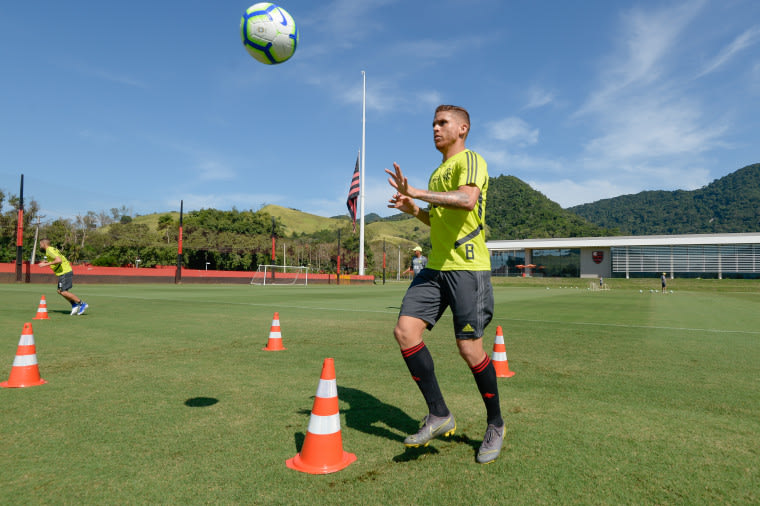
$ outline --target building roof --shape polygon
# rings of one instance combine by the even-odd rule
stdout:
[[[711,245],[760,244],[760,232],[754,233],[702,234],[668,235],[627,236],[561,238],[510,240],[491,240],[486,243],[489,250],[555,249],[572,249],[610,247],[641,246],[676,246]]]

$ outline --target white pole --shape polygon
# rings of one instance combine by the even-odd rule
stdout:
[[[362,137],[361,158],[360,181],[360,238],[359,261],[359,275],[365,275],[364,260],[364,247],[365,221],[364,217],[365,213],[365,132],[366,106],[366,76],[365,71],[362,71],[363,83],[362,108]]]
[[[31,264],[35,264],[36,256],[36,250],[38,238],[39,226],[39,221],[35,230],[35,234],[33,248],[31,259]]]
[[[399,244],[398,251],[398,264],[397,275],[397,279],[399,282],[401,278],[400,277],[401,269],[400,271],[401,265],[401,247]]]

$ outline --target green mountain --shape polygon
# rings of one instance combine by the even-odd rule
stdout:
[[[690,191],[647,191],[632,195],[626,195],[568,208],[572,212],[601,227],[616,228],[625,235],[689,234],[694,233],[743,233],[760,231],[760,164],[752,164],[714,181],[701,189]]]
[[[557,204],[516,177],[502,175],[495,178],[490,178],[486,210],[487,236],[488,240],[498,240],[536,238],[573,237],[586,237],[614,235],[615,231],[607,230],[601,226],[593,224],[576,214],[563,209]]]

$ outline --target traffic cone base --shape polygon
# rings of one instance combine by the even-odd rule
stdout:
[[[286,350],[282,343],[282,339],[280,326],[279,319],[279,313],[275,311],[273,318],[272,324],[271,324],[269,337],[268,342],[266,347],[262,348],[262,350],[267,351],[279,351]]]
[[[509,370],[507,355],[504,340],[502,328],[501,326],[497,326],[497,327],[492,356],[492,361],[497,377],[504,377],[508,378],[514,376],[515,372]]]
[[[42,385],[48,382],[40,377],[31,323],[25,323],[14,360],[10,375],[8,381],[0,382],[0,387],[5,388],[19,388]]]
[[[46,299],[44,295],[42,295],[39,304],[36,316],[32,319],[38,320],[49,319],[46,303]]]
[[[300,453],[290,459],[286,460],[286,464],[289,468],[310,474],[327,474],[339,471],[345,468],[357,459],[356,455],[343,450],[342,445],[342,437],[340,432],[333,434],[320,436],[320,441],[315,445],[314,438],[310,439],[307,437]],[[316,453],[319,455],[319,462],[311,462],[315,459],[307,457]],[[327,452],[322,446],[327,446]]]
[[[343,451],[335,373],[333,358],[326,358],[323,364],[322,373],[315,398],[307,432],[301,451],[291,459],[286,460],[286,467],[299,471],[311,474],[326,474],[342,470],[356,460],[356,455]]]

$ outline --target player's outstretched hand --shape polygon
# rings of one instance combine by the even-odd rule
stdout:
[[[393,162],[394,171],[387,169],[384,170],[390,176],[388,179],[389,184],[400,194],[414,198],[414,193],[415,188],[410,185],[407,179],[403,174],[399,165],[395,162]]]
[[[414,200],[410,197],[401,194],[397,192],[393,196],[389,201],[391,203],[386,207],[397,209],[407,214],[416,215],[417,206],[415,205]]]

